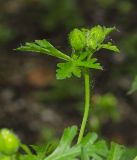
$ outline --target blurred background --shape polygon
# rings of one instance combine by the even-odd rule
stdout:
[[[83,105],[84,95],[83,80],[72,78],[67,80],[57,81],[55,78],[56,65],[58,61],[52,57],[41,55],[34,53],[28,53],[16,52],[14,49],[28,41],[46,38],[59,49],[67,53],[71,51],[68,41],[68,34],[74,27],[91,27],[98,24],[108,26],[116,26],[119,31],[112,34],[111,40],[119,46],[121,53],[115,55],[104,50],[96,54],[104,68],[104,72],[96,71],[92,72],[92,81],[91,85],[92,93],[92,107],[89,121],[87,126],[89,131],[95,131],[101,136],[109,140],[113,140],[120,143],[130,146],[137,146],[137,93],[132,91],[137,90],[137,78],[135,78],[137,74],[137,10],[137,0],[131,0],[56,0],[0,0],[0,128],[5,127],[11,128],[19,135],[23,142],[29,144],[51,142],[57,143],[58,139],[65,127],[75,124],[79,126],[83,113]],[[132,94],[128,94],[129,90]]]

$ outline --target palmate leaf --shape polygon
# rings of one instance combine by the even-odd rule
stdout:
[[[69,78],[73,75],[79,78],[81,77],[81,69],[77,66],[75,62],[67,62],[65,63],[60,63],[56,66],[58,66],[58,69],[55,71],[57,71],[56,78],[59,79],[64,79]]]
[[[16,49],[17,50],[24,51],[37,52],[41,53],[46,54],[57,57],[58,58],[68,61],[71,59],[68,55],[65,54],[58,50],[45,39],[41,40],[36,40],[33,42],[28,43],[28,42],[24,45]]]
[[[97,61],[97,59],[96,58],[92,58],[92,59],[85,61],[80,61],[78,62],[78,66],[84,67],[92,69],[96,69],[103,70],[103,69],[100,63],[96,63]]]
[[[81,77],[81,68],[85,68],[96,69],[102,70],[103,69],[101,65],[101,64],[96,62],[97,60],[96,58],[92,58],[92,59],[85,61],[81,61],[80,59],[64,63],[60,63],[56,66],[58,67],[56,77],[58,79],[64,79],[69,78],[74,75],[75,76],[79,78]]]

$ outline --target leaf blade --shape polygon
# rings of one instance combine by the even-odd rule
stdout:
[[[107,160],[120,160],[121,157],[124,151],[124,150],[123,146],[120,145],[113,142],[111,144],[111,148],[107,158]]]
[[[113,51],[119,53],[120,51],[116,45],[114,45],[110,42],[106,43],[108,44],[103,44],[99,47],[102,48]]]
[[[62,79],[70,78],[73,74],[74,75],[79,78],[81,77],[81,71],[79,67],[74,63],[76,62],[69,62],[65,63],[60,63],[56,66],[58,66],[58,69],[56,71],[56,78],[61,80]]]
[[[67,55],[63,53],[57,49],[52,45],[45,39],[41,40],[36,40],[33,42],[28,42],[24,44],[26,45],[21,46],[16,49],[18,51],[25,51],[36,52],[46,54],[57,57],[58,58],[68,61],[72,59]]]
[[[78,66],[82,67],[91,68],[89,69],[94,69],[103,70],[103,69],[100,63],[96,63],[97,59],[96,58],[92,58],[92,59],[85,61],[80,61],[78,62]]]

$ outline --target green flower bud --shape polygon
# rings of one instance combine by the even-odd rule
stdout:
[[[0,152],[3,154],[11,155],[15,153],[15,151],[16,153],[18,149],[20,144],[20,140],[18,138],[13,132],[8,129],[1,129],[0,134]]]
[[[86,45],[86,38],[85,33],[81,31],[78,29],[74,29],[71,33],[70,31],[69,40],[71,45],[74,50],[82,50]]]
[[[104,41],[105,37],[104,31],[102,27],[98,25],[98,26],[93,27],[90,31],[88,37],[87,46],[91,48],[96,49],[98,45],[99,45]]]

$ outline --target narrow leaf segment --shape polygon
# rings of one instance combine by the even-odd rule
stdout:
[[[54,56],[67,61],[71,60],[71,58],[57,49],[46,40],[44,39],[42,40],[35,40],[35,42],[27,43],[29,42],[25,43],[25,45],[18,48],[16,50],[24,51],[37,52],[50,55],[53,56]]]

